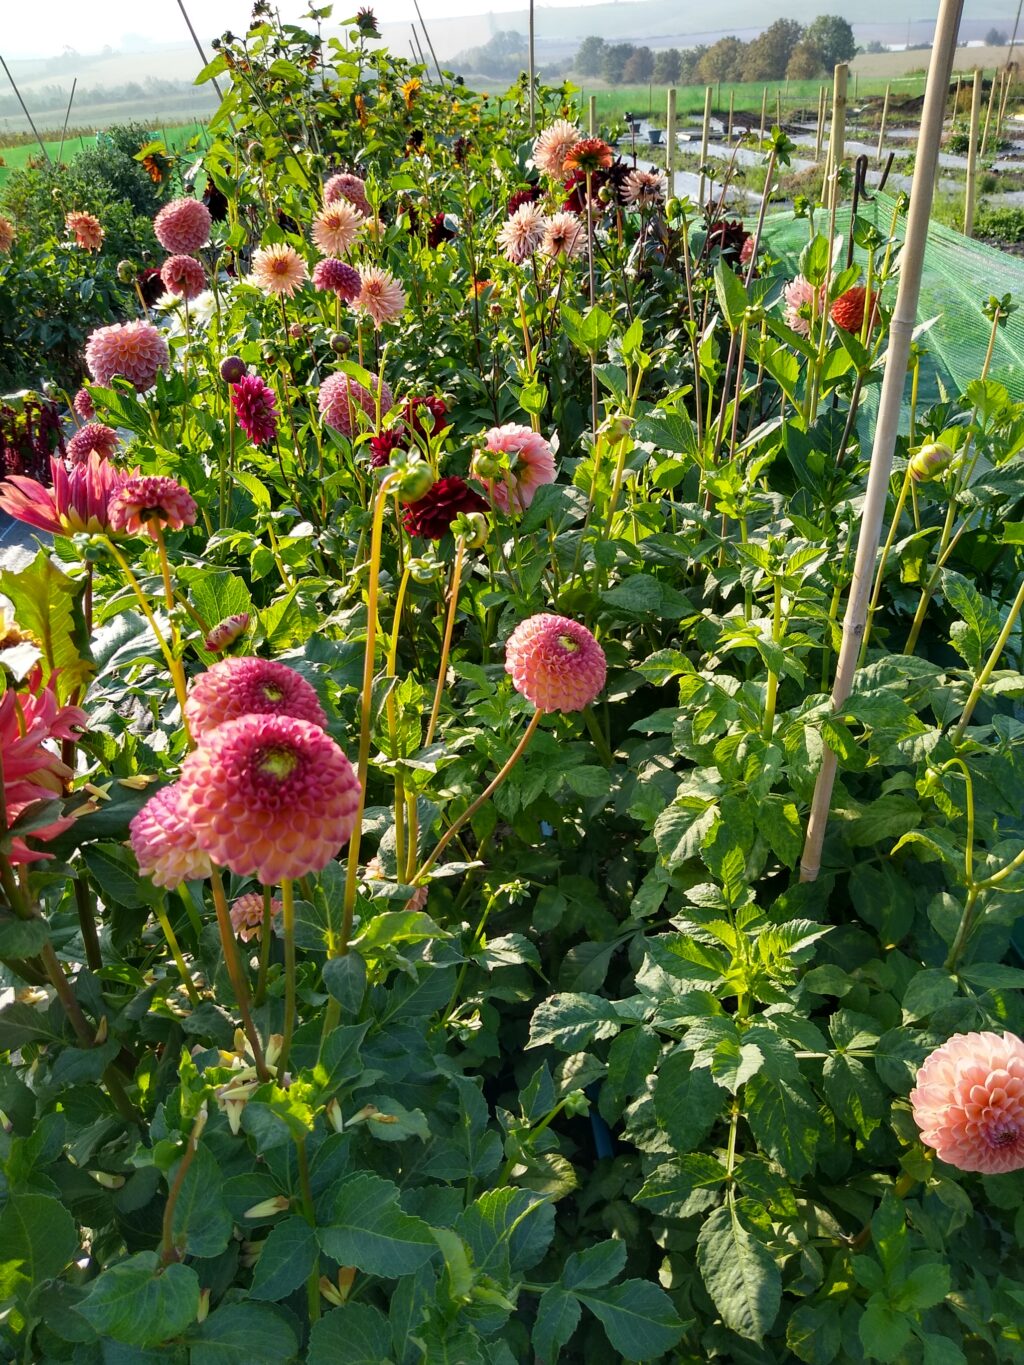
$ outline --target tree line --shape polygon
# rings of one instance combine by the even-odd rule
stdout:
[[[787,79],[812,79],[830,72],[837,63],[850,60],[858,50],[850,24],[840,16],[820,15],[805,27],[792,19],[779,19],[748,43],[734,36],[724,37],[712,45],[687,49],[669,48],[657,50],[628,43],[609,44],[599,36],[588,36],[582,41],[574,61],[574,70],[581,76],[601,78],[611,84],[639,84],[651,82],[666,85],[678,85]]]

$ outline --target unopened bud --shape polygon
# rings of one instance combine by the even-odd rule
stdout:
[[[436,482],[432,468],[424,462],[407,462],[399,471],[395,486],[399,500],[406,504],[416,502],[427,494]]]
[[[246,372],[246,365],[240,357],[235,355],[227,357],[221,364],[220,369],[221,378],[228,384],[238,383],[244,376]]]
[[[265,1059],[269,1067],[275,1065],[281,1054],[284,1042],[284,1038],[282,1034],[272,1034],[269,1038],[265,1050]]]
[[[120,282],[127,285],[133,284],[137,278],[137,268],[133,262],[124,258],[118,264],[116,268],[117,277]]]
[[[351,343],[349,338],[345,335],[341,333],[334,333],[330,338],[330,347],[337,355],[347,355],[351,348]]]
[[[200,1290],[199,1302],[197,1312],[197,1323],[203,1323],[208,1315],[209,1311],[211,1291],[208,1287]]]
[[[483,449],[475,452],[472,458],[470,469],[472,476],[484,482],[503,480],[507,471],[500,456],[489,450]]]
[[[408,563],[409,574],[415,582],[426,585],[435,581],[441,576],[442,566],[438,560],[425,557],[412,558]]]
[[[628,415],[620,413],[607,419],[600,429],[612,444],[617,444],[625,440],[629,437],[633,424],[632,420]]]
[[[379,1112],[376,1106],[372,1104],[368,1104],[356,1113],[349,1121],[349,1126],[364,1122],[375,1116]]]
[[[204,642],[205,649],[211,653],[222,653],[246,632],[250,619],[249,613],[240,613],[235,615],[227,617],[216,625],[207,636]]]
[[[935,478],[947,469],[955,457],[955,452],[941,442],[935,442],[922,447],[909,461],[910,476],[917,482],[927,482]]]
[[[325,1276],[321,1276],[319,1282],[319,1290],[322,1297],[335,1307],[343,1306],[344,1300],[342,1296],[331,1281]]]
[[[261,163],[265,157],[265,150],[261,141],[253,141],[248,144],[247,153],[250,159],[257,164]]]
[[[289,337],[294,340],[300,340],[305,334],[305,329],[302,323],[297,322],[290,324],[289,331]]]
[[[94,1041],[94,1046],[98,1046],[105,1042],[108,1036],[109,1028],[108,1018],[105,1015],[101,1018],[95,1034]]]
[[[481,512],[459,513],[453,524],[452,529],[454,536],[461,536],[466,549],[479,549],[486,545],[489,533],[489,525],[486,515]]]
[[[332,1098],[325,1107],[325,1117],[335,1132],[342,1133],[344,1130],[344,1120],[340,1104],[336,1098]]]
[[[259,1219],[287,1211],[290,1207],[290,1199],[282,1194],[264,1200],[245,1210],[243,1217],[251,1219]]]
[[[101,1171],[92,1171],[91,1174],[96,1182],[105,1188],[113,1190],[121,1188],[125,1183],[125,1177],[120,1175],[116,1175]]]

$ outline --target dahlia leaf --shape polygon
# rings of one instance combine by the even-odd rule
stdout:
[[[298,1345],[295,1333],[283,1314],[267,1305],[248,1303],[231,1303],[222,1305],[189,1334],[190,1365],[281,1365],[295,1359]]]
[[[42,651],[44,682],[57,673],[57,697],[63,702],[87,683],[95,668],[88,654],[88,638],[80,602],[86,584],[71,579],[52,562],[45,550],[40,550],[33,561],[20,571],[0,571],[0,592],[10,599],[18,626],[33,637]]]
[[[370,1274],[393,1278],[413,1273],[436,1253],[436,1245],[426,1222],[403,1213],[398,1203],[398,1188],[391,1182],[366,1172],[343,1180],[334,1190],[328,1209],[329,1224],[316,1230],[323,1251],[342,1265],[352,1265]]]

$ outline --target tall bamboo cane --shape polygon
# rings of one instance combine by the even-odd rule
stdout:
[[[891,472],[893,456],[919,298],[925,246],[936,177],[939,147],[963,0],[940,0],[939,10],[920,127],[896,305],[891,323],[878,415],[853,576],[843,627],[843,635],[832,695],[833,712],[840,709],[851,692],[863,633]],[[801,862],[801,881],[817,879],[837,766],[835,753],[826,746],[815,787]]]

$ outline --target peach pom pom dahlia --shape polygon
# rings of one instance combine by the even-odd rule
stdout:
[[[934,1149],[939,1158],[958,1169],[992,1175],[1024,1169],[1024,1041],[1009,1032],[1001,1034],[986,1031],[955,1035],[929,1055],[918,1073],[916,1085],[909,1097],[923,1142]]]
[[[174,889],[186,881],[203,879],[211,873],[210,857],[198,846],[193,828],[182,808],[180,784],[173,784],[157,791],[130,822],[130,840],[141,874],[150,877],[156,885]]]
[[[587,628],[571,619],[551,614],[539,614],[525,620],[514,630],[507,643],[505,669],[511,675],[514,687],[542,712],[582,710],[596,698],[604,686],[607,669],[604,651]]]
[[[247,714],[283,715],[299,718],[323,728],[326,724],[326,718],[313,687],[295,670],[279,662],[254,657],[240,656],[218,661],[197,679],[191,690],[186,707],[186,716],[191,732],[197,740],[226,722]]]

